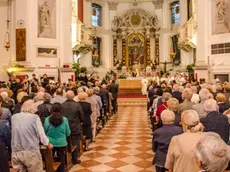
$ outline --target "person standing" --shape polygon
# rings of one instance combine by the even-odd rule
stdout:
[[[148,81],[149,80],[144,77],[141,82],[142,86],[142,90],[140,91],[142,91],[142,95],[147,95],[147,93]]]
[[[62,105],[59,103],[55,103],[52,105],[51,114],[51,115],[45,119],[44,126],[44,128],[45,132],[49,139],[51,144],[54,146],[53,149],[53,153],[57,152],[57,155],[61,163],[57,171],[60,172],[64,172],[65,170],[65,155],[67,143],[66,138],[68,136],[70,136],[70,132],[71,133],[67,118],[62,116]]]
[[[21,109],[21,112],[16,114],[12,116],[12,140],[11,144],[12,148],[12,164],[13,168],[23,172],[25,171],[32,172],[43,172],[43,168],[42,159],[40,151],[40,147],[39,143],[41,142],[44,145],[48,146],[49,149],[51,149],[53,145],[49,144],[49,140],[45,134],[41,121],[39,117],[39,116],[34,114],[36,110],[32,99],[31,99],[24,102]]]
[[[71,140],[73,145],[77,147],[76,148],[72,153],[72,163],[74,164],[78,164],[81,162],[78,158],[78,152],[79,144],[81,137],[81,123],[83,123],[84,119],[84,114],[82,110],[81,105],[73,100],[74,98],[74,92],[71,90],[70,90],[66,92],[66,96],[67,100],[62,104],[63,117],[64,116],[68,119],[71,132]]]
[[[113,93],[112,94],[113,99],[112,100],[112,109],[113,107],[112,112],[115,114],[116,113],[118,109],[117,103],[117,99],[119,87],[118,83],[117,85],[115,80],[112,80],[112,82],[108,87],[109,92]]]

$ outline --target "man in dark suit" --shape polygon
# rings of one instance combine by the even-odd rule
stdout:
[[[107,111],[108,113],[109,107],[109,92],[106,88],[108,87],[104,84],[103,84],[100,90],[99,95],[101,97],[102,103],[102,107],[104,110],[104,116],[106,116]]]
[[[66,96],[67,100],[62,104],[63,112],[63,116],[64,116],[68,119],[70,128],[71,130],[71,136],[72,144],[77,147],[76,148],[72,153],[72,162],[73,164],[77,164],[81,162],[82,161],[78,160],[78,150],[79,144],[81,137],[81,123],[83,123],[84,118],[84,114],[80,104],[76,102],[73,100],[74,96],[74,92],[72,90],[68,90],[70,91],[67,91]]]
[[[173,87],[172,97],[177,99],[179,102],[180,103],[184,102],[183,101],[182,96],[182,94],[179,90],[179,86],[176,84],[174,84]]]
[[[112,80],[112,82],[109,86],[108,89],[110,93],[111,91],[113,99],[112,102],[113,114],[115,114],[116,113],[118,109],[117,102],[117,98],[119,86],[118,83],[117,85],[115,80]]]
[[[183,133],[183,132],[182,128],[174,125],[175,115],[173,111],[169,110],[164,110],[161,115],[161,118],[163,125],[164,126],[154,131],[152,142],[152,151],[156,153],[154,158],[153,161],[154,166],[155,164],[156,172],[164,172],[167,170],[163,167],[165,166],[166,157],[168,150],[169,145],[172,138],[172,137]]]
[[[228,117],[218,112],[218,106],[216,101],[212,99],[208,99],[210,100],[206,100],[204,104],[205,111],[209,112],[208,113],[206,117],[200,119],[200,122],[204,125],[205,129],[205,132],[214,132],[220,135],[221,138],[227,143],[229,140],[229,128]]]

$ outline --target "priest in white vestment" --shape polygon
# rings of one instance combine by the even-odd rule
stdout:
[[[141,82],[142,86],[142,90],[140,91],[142,91],[142,95],[147,95],[147,93],[148,81],[149,80],[144,77]]]

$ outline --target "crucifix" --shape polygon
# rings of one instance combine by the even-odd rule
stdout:
[[[168,72],[167,71],[167,66],[168,64],[172,64],[172,62],[170,62],[164,61],[166,62],[161,62],[159,63],[164,65],[164,73]]]

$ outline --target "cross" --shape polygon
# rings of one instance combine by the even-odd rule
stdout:
[[[172,62],[170,62],[164,61],[166,62],[161,62],[159,63],[164,65],[164,73],[168,72],[167,71],[167,66],[168,64],[172,64]]]

